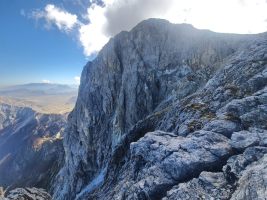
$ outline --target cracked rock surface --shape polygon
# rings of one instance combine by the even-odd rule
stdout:
[[[267,148],[265,147],[249,147],[244,153],[230,158],[227,163],[223,168],[223,172],[219,172],[215,173],[205,171],[201,173],[199,177],[191,180],[185,183],[181,183],[171,189],[163,199],[165,200],[170,199],[170,200],[179,199],[248,199],[265,199],[267,194],[266,187],[267,181],[266,177],[267,169],[266,170]]]
[[[90,199],[104,199],[111,200],[136,199],[140,200],[163,199],[264,199],[266,195],[266,171],[267,89],[267,33],[255,35],[244,35],[215,33],[205,30],[198,30],[187,24],[175,25],[163,20],[151,19],[140,23],[129,32],[123,32],[112,38],[101,51],[96,59],[86,65],[83,70],[77,103],[73,112],[69,115],[68,126],[64,134],[65,163],[58,175],[54,187],[53,200]]]
[[[136,142],[131,144],[130,148],[131,156],[129,164],[126,166],[127,170],[121,178],[120,183],[115,188],[116,192],[112,198],[113,199],[142,199],[146,198],[158,199],[163,197],[166,190],[176,183],[185,181],[191,178],[198,176],[201,171],[207,170],[211,170],[213,171],[221,167],[230,153],[231,148],[228,144],[228,139],[222,135],[216,133],[205,131],[199,131],[187,137],[183,137],[168,133],[157,131],[155,132],[147,133],[143,138]]]
[[[7,197],[0,197],[0,200],[51,200],[51,196],[46,192],[42,189],[32,188],[17,188],[13,190],[12,189],[9,193],[8,191]]]

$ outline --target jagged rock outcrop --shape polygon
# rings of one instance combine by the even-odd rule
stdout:
[[[173,187],[169,192],[168,190],[166,197],[162,200],[193,199],[234,199],[265,199],[267,194],[266,188],[267,180],[266,176],[267,170],[266,171],[267,161],[267,147],[249,147],[243,154],[231,157],[223,168],[223,172],[211,173],[213,172],[202,172],[199,177]]]
[[[0,185],[9,190],[19,187],[41,187],[50,190],[52,182],[56,174],[57,174],[63,163],[64,153],[61,134],[66,124],[66,117],[62,115],[43,114],[37,113],[30,108],[24,107],[18,107],[6,104],[0,104],[0,181]]]
[[[0,200],[51,200],[51,196],[44,190],[43,189],[31,188],[17,188],[13,190],[9,191],[6,197],[1,198],[1,196],[0,195]]]
[[[163,20],[150,19],[141,23],[129,32],[123,32],[112,39],[102,50],[94,61],[88,63],[83,70],[77,103],[74,111],[70,114],[64,140],[65,156],[65,164],[60,172],[54,185],[54,199],[156,199],[163,198],[167,199],[200,198],[200,192],[206,199],[238,199],[254,197],[259,200],[267,190],[261,186],[250,189],[251,185],[264,176],[260,174],[250,179],[253,170],[265,168],[265,156],[254,161],[236,175],[230,165],[233,159],[239,159],[254,145],[256,149],[266,145],[267,97],[267,34],[251,35],[219,34],[204,30],[198,30],[187,24],[175,25]],[[190,194],[194,190],[199,190],[199,193]]]
[[[206,131],[202,131],[196,132],[187,137],[183,137],[168,133],[156,131],[156,132],[147,133],[144,137],[137,142],[131,143],[130,150],[130,161],[125,167],[128,171],[120,177],[121,181],[114,189],[115,193],[111,193],[107,195],[112,197],[112,199],[144,199],[148,198],[153,199],[159,199],[164,197],[166,190],[170,189],[170,187],[179,182],[182,182],[194,177],[198,176],[199,173],[205,170],[215,171],[220,169],[230,153],[231,149],[227,138],[222,135]]]

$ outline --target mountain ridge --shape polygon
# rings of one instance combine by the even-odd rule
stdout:
[[[260,72],[266,68],[264,53],[266,49],[266,34],[252,35],[224,34],[194,29],[189,26],[171,24],[163,20],[152,19],[140,23],[129,32],[122,32],[110,40],[99,53],[96,59],[86,65],[82,74],[78,98],[74,111],[70,114],[64,142],[66,153],[66,162],[58,177],[55,187],[54,199],[99,199],[103,198],[112,199],[153,199],[161,198],[179,181],[188,180],[199,175],[203,171],[209,170],[209,164],[216,169],[221,169],[231,155],[232,147],[229,143],[229,139],[234,131],[239,131],[241,125],[230,117],[234,114],[220,118],[221,113],[216,114],[216,110],[223,107],[235,98],[243,98],[245,94],[249,94],[248,88],[252,91],[255,83],[251,80],[251,85],[245,90],[245,80],[250,80],[251,76],[259,74],[255,80],[260,87],[264,86],[265,76],[261,77]],[[155,146],[155,150],[149,149],[150,143],[160,143],[166,141],[165,151],[172,153],[176,150],[182,155],[188,156],[188,160],[179,160],[176,156],[177,164],[173,163],[174,167],[174,172],[167,172],[168,166],[161,166],[157,156],[165,157],[159,146]],[[184,141],[189,145],[183,148],[190,152],[191,145],[196,145],[195,141],[202,142],[208,139],[218,141],[218,146],[213,146],[213,142],[202,145],[207,146],[206,150],[201,146],[197,147],[196,153],[185,154],[171,145],[172,141]],[[196,171],[196,175],[186,177],[178,176],[179,171],[187,170],[182,162],[192,162],[193,168],[185,172]],[[86,188],[106,170],[104,179],[95,186],[93,190]],[[199,152],[208,157],[205,162],[195,159]],[[253,123],[258,128],[266,128],[259,123]],[[218,93],[216,98],[211,94],[212,89]],[[198,94],[198,92],[208,93],[206,97]],[[246,70],[251,73],[249,77],[245,72]],[[212,126],[219,126],[221,130],[216,129]],[[168,176],[174,176],[175,182]],[[170,165],[171,160],[165,161]],[[248,65],[253,62],[254,67]],[[214,157],[214,150],[218,156]],[[152,177],[146,180],[145,176]],[[198,141],[198,136],[203,139]],[[230,70],[235,68],[236,72]],[[176,111],[180,116],[175,115]]]

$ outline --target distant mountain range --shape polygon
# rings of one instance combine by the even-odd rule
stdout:
[[[0,95],[4,96],[8,96],[17,98],[20,97],[35,96],[50,95],[54,95],[72,93],[76,93],[79,86],[75,85],[66,85],[60,84],[40,83],[30,83],[28,84],[10,86],[3,88],[0,89]]]
[[[0,89],[0,103],[7,103],[18,106],[23,107],[30,107],[38,112],[43,113],[52,113],[61,114],[69,112],[72,110],[76,101],[78,90],[78,86],[76,85],[53,84],[47,83],[28,83],[30,84],[17,85],[6,87]]]

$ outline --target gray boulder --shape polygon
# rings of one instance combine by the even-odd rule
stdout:
[[[257,129],[254,128],[254,129],[245,130],[238,132],[233,133],[232,137],[231,138],[231,146],[235,149],[239,151],[243,151],[244,150],[248,147],[253,146],[267,146],[267,130]]]
[[[195,178],[188,182],[179,184],[180,185],[175,186],[169,191],[167,193],[166,197],[163,198],[163,200],[197,200],[202,199],[213,200],[217,199],[218,200],[226,200],[230,198],[232,190],[233,190],[233,186],[229,185],[223,173],[219,172],[218,173],[208,172],[202,172],[199,176],[198,178]]]
[[[261,147],[253,147],[247,149],[243,154],[236,156],[231,157],[223,168],[223,172],[219,172],[215,173],[211,172],[202,172],[197,179],[195,178],[187,182],[178,184],[171,189],[163,199],[164,200],[180,200],[187,199],[194,200],[201,199],[216,200],[214,199],[223,200],[229,199],[234,200],[244,200],[242,199],[250,200],[254,199],[261,200],[266,198],[266,164],[267,148]]]

